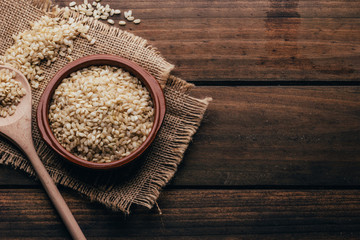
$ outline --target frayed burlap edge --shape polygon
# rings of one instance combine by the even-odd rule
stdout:
[[[53,6],[53,4],[51,0],[26,0],[34,6],[38,8],[40,10],[44,11],[45,14],[47,12],[50,11]]]
[[[145,184],[134,201],[135,204],[144,206],[150,209],[154,206],[162,188],[172,179],[177,170],[178,166],[182,160],[185,152],[189,145],[189,144],[200,125],[207,107],[212,100],[212,98],[208,97],[203,99],[199,99],[189,96],[188,95],[183,104],[184,110],[188,113],[184,119],[188,125],[176,133],[176,143],[169,147],[171,148],[162,154],[166,162],[162,162],[156,170],[155,174],[149,179],[149,183]],[[167,85],[169,87],[168,91],[178,91],[185,94],[195,86],[181,79],[171,75],[168,80]]]
[[[71,11],[69,16],[75,19],[75,21],[83,21],[87,25],[94,29],[99,30],[110,36],[117,38],[125,39],[129,45],[135,45],[140,46],[149,50],[147,58],[150,59],[156,59],[156,62],[148,63],[152,65],[156,65],[159,71],[155,72],[150,72],[158,81],[162,88],[164,88],[171,71],[174,69],[174,65],[169,63],[163,58],[161,54],[156,47],[149,44],[147,40],[135,35],[131,33],[109,25],[99,21],[91,17],[88,17],[75,11]],[[131,60],[137,63],[144,63],[142,58],[139,56],[134,56]],[[64,7],[54,16],[58,17],[62,17],[64,13]],[[157,74],[161,72],[161,75]]]

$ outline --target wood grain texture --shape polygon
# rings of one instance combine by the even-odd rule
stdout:
[[[159,200],[159,205],[163,214],[159,215],[155,209],[151,210],[137,208],[132,210],[134,214],[128,216],[108,211],[95,204],[89,203],[72,194],[65,192],[64,196],[88,239],[106,239],[112,237],[118,239],[188,239],[193,237],[197,239],[238,239],[242,237],[253,239],[301,239],[305,238],[310,239],[334,239],[348,236],[355,238],[360,237],[360,190],[309,190],[303,191],[259,190],[168,190],[163,192]],[[4,239],[26,238],[30,239],[49,238],[69,238],[60,220],[43,191],[36,189],[27,189],[10,190],[0,190],[0,236]]]
[[[360,114],[360,87],[199,87],[191,93],[198,97],[211,96],[215,99],[211,104],[200,128],[188,150],[172,185],[179,186],[254,186],[258,185],[275,186],[327,186],[360,185]],[[0,185],[12,185],[35,184],[19,174],[12,175],[12,170],[0,169]]]
[[[360,88],[355,87],[203,87],[194,95],[199,96],[211,95],[215,100],[210,104],[208,112],[184,160],[182,167],[178,173],[174,182],[183,185],[254,185],[305,185],[309,186],[324,185],[359,185],[360,156],[359,152],[360,140]]]
[[[161,193],[158,203],[164,215],[159,215],[156,209],[133,208],[130,216],[112,212],[65,189],[60,189],[88,239],[316,239],[360,239],[360,176],[360,87],[342,87],[346,84],[360,84],[360,3],[356,0],[247,0],[229,1],[185,0],[181,1],[141,0],[126,1],[102,0],[103,4],[123,10],[132,9],[135,17],[142,19],[141,25],[127,24],[123,29],[149,40],[168,60],[176,65],[173,74],[202,86],[191,92],[197,97],[210,96],[214,98],[199,130],[195,136],[175,177],[167,188]],[[0,239],[69,239],[69,235],[46,195],[37,182],[16,171],[0,166]],[[284,87],[251,87],[246,85],[273,85],[278,83],[307,85],[336,84],[337,87],[322,86]],[[73,0],[55,0],[61,7]],[[245,85],[241,87],[225,86],[233,84]],[[225,85],[224,87],[206,85]]]
[[[359,45],[360,33],[360,4],[356,1],[329,1],[325,0],[317,1],[280,0],[208,1],[159,1],[102,1],[122,10],[132,9],[135,17],[139,17],[144,21],[139,25],[129,24],[121,28],[132,32],[150,41],[168,60],[177,66],[173,73],[187,80],[195,82],[214,82],[218,84],[222,82],[257,81],[263,82],[270,81],[360,81],[360,49]],[[63,7],[71,1],[55,1]],[[114,18],[119,20],[118,16]]]

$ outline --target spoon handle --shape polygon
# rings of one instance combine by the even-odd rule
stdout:
[[[46,169],[38,156],[33,143],[31,129],[31,110],[26,116],[14,123],[10,124],[6,126],[0,126],[0,133],[6,137],[21,149],[26,155],[30,161],[36,173],[48,195],[53,204],[57,210],[64,223],[73,239],[78,240],[82,240],[86,239],[79,226],[66,203]]]
[[[54,205],[67,228],[71,235],[73,239],[79,240],[82,239],[86,239],[79,226],[66,203],[55,184],[37,154],[35,149],[34,149],[33,145],[29,144],[28,143],[27,147],[23,147],[23,150],[31,162],[37,174],[37,175],[46,191],[49,197]]]

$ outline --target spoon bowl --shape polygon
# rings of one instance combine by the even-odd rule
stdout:
[[[31,112],[31,89],[30,85],[24,75],[16,69],[12,67],[0,65],[0,70],[3,69],[8,69],[16,73],[15,80],[21,83],[21,86],[25,89],[26,93],[22,98],[19,104],[17,105],[16,110],[14,114],[5,118],[0,118],[0,129],[1,127],[5,127],[8,125],[17,121],[21,118],[26,114],[28,114],[29,108]]]

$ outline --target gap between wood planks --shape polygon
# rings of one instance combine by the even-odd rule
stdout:
[[[213,186],[207,185],[169,185],[164,188],[164,190],[356,190],[360,189],[360,185],[346,185],[332,186],[316,185],[312,186],[306,185],[231,185],[233,186],[225,185],[211,185]],[[0,185],[0,189],[42,189],[42,187],[39,183],[34,181],[34,183],[30,185]],[[65,187],[59,186],[59,190],[60,189],[67,191],[69,189]]]
[[[194,84],[197,86],[265,86],[263,87],[270,86],[360,86],[360,81],[310,81],[312,80],[306,81],[295,81],[297,80],[291,81],[288,80],[284,81],[250,81],[234,80],[228,79],[230,80],[217,81],[213,80],[209,80],[189,81],[189,82]]]

